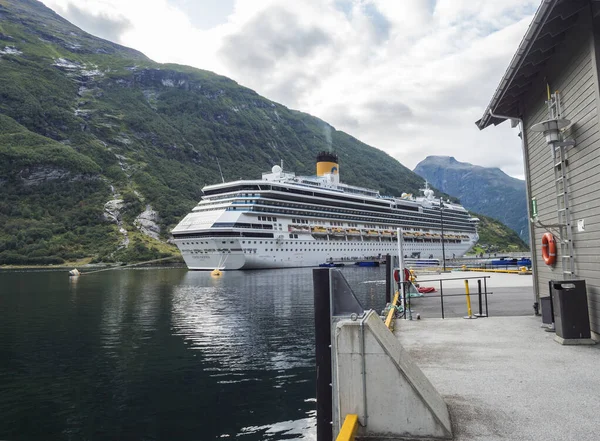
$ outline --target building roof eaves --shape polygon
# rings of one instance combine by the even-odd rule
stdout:
[[[525,59],[531,51],[540,35],[540,31],[547,22],[555,6],[561,0],[543,0],[535,14],[532,22],[529,27],[496,90],[481,119],[475,123],[482,130],[492,124],[497,125],[511,117],[518,117],[518,108],[514,105],[509,107],[509,111],[504,110],[503,115],[493,116],[497,110],[502,101],[507,95],[506,93],[519,73]],[[505,113],[514,113],[508,115]]]

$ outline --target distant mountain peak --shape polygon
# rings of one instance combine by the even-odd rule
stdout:
[[[442,191],[460,199],[461,203],[468,209],[494,218],[504,223],[518,233],[526,241],[528,237],[528,225],[526,203],[525,182],[510,176],[497,167],[489,168],[458,161],[453,156],[428,156],[415,167],[414,172],[426,179],[434,186]]]
[[[420,163],[424,163],[447,164],[469,164],[467,163],[463,163],[457,160],[454,156],[436,155],[429,155]]]

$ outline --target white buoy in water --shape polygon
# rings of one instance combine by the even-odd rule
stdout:
[[[77,269],[73,269],[69,271],[69,276],[71,277],[75,277],[80,275],[81,274]]]

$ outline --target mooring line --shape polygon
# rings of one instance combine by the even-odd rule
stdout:
[[[109,268],[105,268],[98,270],[86,272],[80,272],[79,275],[85,275],[106,271],[125,268],[142,265],[162,261],[169,260],[180,257],[176,255],[164,258],[156,259],[148,261],[135,263],[122,266],[114,266]]]

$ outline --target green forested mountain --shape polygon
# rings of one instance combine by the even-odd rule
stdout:
[[[0,264],[58,263],[87,258],[104,261],[146,260],[176,252],[167,242],[169,230],[198,202],[203,185],[219,182],[218,159],[225,179],[256,178],[283,159],[285,168],[301,174],[313,174],[316,152],[333,149],[340,157],[342,179],[348,183],[379,189],[384,194],[416,193],[423,180],[389,156],[328,125],[324,121],[273,102],[223,76],[190,67],[155,63],[139,52],[87,34],[35,0],[0,0]]]
[[[479,240],[477,244],[470,253],[491,253],[514,252],[520,252],[529,251],[529,247],[519,236],[516,232],[502,223],[488,216],[473,213],[476,217],[480,219],[479,228]]]

